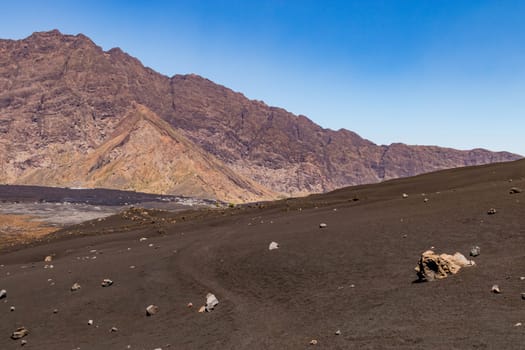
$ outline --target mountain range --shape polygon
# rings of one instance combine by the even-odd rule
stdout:
[[[238,202],[244,202],[330,191],[345,186],[370,183],[449,168],[515,160],[522,156],[506,152],[493,152],[482,149],[464,151],[434,146],[411,146],[400,143],[377,145],[350,131],[324,129],[304,116],[292,114],[281,108],[272,107],[194,74],[168,77],[142,65],[140,61],[117,48],[105,51],[83,35],[65,35],[55,30],[47,32],[37,32],[22,40],[0,40],[0,183],[76,187],[97,187],[209,198]]]

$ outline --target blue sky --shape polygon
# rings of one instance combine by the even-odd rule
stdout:
[[[241,92],[245,95],[308,117],[323,127],[349,129],[378,144],[401,142],[412,144],[432,144],[463,149],[481,147],[493,150],[507,150],[525,155],[525,1],[515,0],[495,1],[472,0],[254,1],[97,1],[20,1],[3,3],[0,15],[0,38],[21,39],[36,31],[56,29],[68,34],[83,33],[105,49],[120,47],[150,67],[166,75],[196,73]]]

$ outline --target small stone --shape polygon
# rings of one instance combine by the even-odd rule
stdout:
[[[517,323],[513,326],[517,327],[522,326],[522,323],[520,322]]]
[[[147,316],[151,316],[159,312],[159,307],[155,305],[149,305],[146,309],[146,314]]]
[[[113,283],[114,282],[110,279],[104,279],[101,284],[102,287],[108,287],[112,285]]]
[[[7,296],[7,291],[5,289],[1,289],[3,290],[0,290],[0,299],[6,298]]]
[[[525,280],[525,276],[521,276],[520,279],[522,281],[524,281]]]
[[[521,293],[521,297],[524,301],[525,299],[525,293]]]
[[[279,249],[280,246],[279,245],[277,242],[272,241],[269,245],[269,248],[267,248],[271,251],[272,250]]]
[[[60,311],[58,309],[54,309],[53,312],[55,314],[56,314]]]
[[[319,342],[315,339],[312,339],[309,344],[312,345],[317,345],[318,343]]]
[[[143,242],[147,240],[147,238],[145,237],[143,237],[139,239],[139,242]]]
[[[27,328],[23,327],[19,327],[12,333],[11,338],[15,340],[20,339],[29,334],[29,332]]]
[[[204,313],[206,311],[206,307],[205,306],[201,306],[198,311],[200,313]]]
[[[429,199],[428,198],[424,198],[424,201],[425,203],[429,201]]]
[[[80,289],[81,287],[79,283],[74,283],[71,288],[71,291],[76,291]]]
[[[479,255],[480,255],[480,247],[478,246],[473,246],[470,250],[470,256],[475,257]]]
[[[496,284],[492,286],[491,291],[496,294],[500,294],[501,292],[501,291],[498,285],[496,285]]]
[[[219,302],[215,295],[211,293],[208,293],[206,297],[206,306],[205,308],[207,312],[210,312],[214,310],[215,306],[219,304]]]
[[[90,319],[89,321],[88,319],[88,325],[91,325],[89,326],[93,325],[94,321]]]
[[[510,194],[517,194],[522,192],[524,191],[520,188],[516,187],[512,187],[509,191]]]
[[[402,196],[402,198],[406,199],[407,197],[408,199],[408,194],[407,193],[403,193]]]
[[[27,341],[25,340],[21,340],[21,346],[25,346],[27,343]]]
[[[322,228],[326,228],[327,226],[327,224],[325,223],[320,223],[319,227]]]
[[[44,258],[44,262],[51,262],[53,259],[54,258],[50,255],[49,255]]]
[[[191,302],[190,301],[187,305],[188,308],[192,308],[193,307],[193,303]]]
[[[341,331],[339,330],[338,329],[335,333],[335,335],[341,335]]]
[[[494,208],[490,208],[487,212],[488,215],[493,215],[497,213],[497,210]]]
[[[14,312],[15,311],[15,307],[13,306],[11,306],[10,309],[11,312]]]
[[[118,330],[118,328],[116,327],[112,327],[110,330],[110,332],[117,332]]]

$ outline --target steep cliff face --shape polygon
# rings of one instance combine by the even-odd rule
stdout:
[[[63,35],[57,31],[34,34],[23,40],[0,40],[0,183],[96,186],[164,193],[174,193],[240,201],[273,198],[279,194],[302,194],[331,190],[343,186],[373,182],[446,168],[513,160],[520,156],[504,152],[495,153],[484,150],[463,151],[429,146],[409,146],[401,144],[379,146],[347,130],[334,131],[322,128],[303,116],[296,116],[282,109],[268,106],[262,102],[250,100],[238,93],[196,75],[179,75],[169,78],[143,66],[139,61],[116,48],[105,52],[84,35]]]

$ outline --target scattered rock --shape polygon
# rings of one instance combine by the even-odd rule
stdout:
[[[201,306],[198,311],[200,313],[202,313],[206,311],[206,307],[205,306]]]
[[[0,290],[0,299],[6,298],[7,296],[7,291],[5,289],[1,289],[3,290]]]
[[[155,305],[149,305],[146,309],[146,314],[147,316],[151,316],[159,312],[159,307]]]
[[[470,250],[470,256],[475,257],[479,255],[480,255],[480,247],[478,246],[473,246]]]
[[[521,276],[520,279],[522,281],[524,281],[525,280],[525,276]]]
[[[522,323],[520,322],[517,323],[513,326],[517,327],[522,326]]]
[[[488,215],[493,215],[497,213],[497,210],[494,208],[490,208],[487,212]]]
[[[10,309],[11,312],[14,312],[15,311],[15,307],[13,306],[11,306]]]
[[[521,293],[521,297],[524,301],[525,299],[525,293]]]
[[[318,343],[319,342],[315,339],[312,339],[309,344],[312,345],[317,345]]]
[[[206,306],[205,308],[206,312],[210,312],[214,310],[215,306],[219,304],[219,302],[215,295],[211,293],[208,293],[206,297]]]
[[[143,237],[139,239],[139,242],[143,242],[147,240],[147,238],[145,237]]]
[[[335,333],[335,335],[341,335],[341,331],[339,330],[338,329]]]
[[[402,198],[406,199],[407,197],[408,199],[408,194],[407,193],[403,193],[402,196]]]
[[[89,321],[88,319],[88,325],[91,325],[89,326],[93,325],[94,321],[90,319]]]
[[[327,226],[327,224],[325,223],[320,223],[319,226],[321,228],[326,228]]]
[[[516,194],[521,193],[524,191],[520,188],[516,187],[512,187],[509,191],[510,194]]]
[[[110,332],[117,332],[118,330],[118,328],[116,327],[112,327],[110,330]]]
[[[56,314],[60,311],[58,309],[54,309],[53,312],[55,314]]]
[[[188,308],[192,308],[193,307],[193,303],[191,302],[190,301],[187,305]]]
[[[110,279],[104,279],[101,284],[102,287],[108,287],[112,285],[113,283],[114,282]]]
[[[416,267],[415,266],[416,273],[420,281],[432,281],[436,279],[442,279],[452,274],[455,274],[463,267],[476,265],[474,261],[466,259],[465,256],[458,252],[457,251],[454,255],[444,254],[437,255],[433,250],[426,250],[421,256]]]
[[[51,262],[53,259],[54,258],[50,255],[49,255],[44,258],[44,262]]]
[[[492,286],[491,291],[496,294],[500,294],[501,292],[500,287],[496,284]]]
[[[79,283],[74,283],[71,288],[71,291],[76,291],[80,289],[81,287]]]
[[[423,200],[425,203],[429,201],[429,199],[428,198],[424,198],[424,200]]]
[[[29,332],[27,328],[23,327],[19,327],[12,333],[11,338],[14,340],[20,339],[24,337],[29,334]]]
[[[25,346],[27,343],[27,341],[23,339],[22,341],[21,339],[21,346]]]
[[[280,246],[279,245],[277,242],[272,241],[269,245],[269,248],[270,252],[272,250],[279,249]]]

